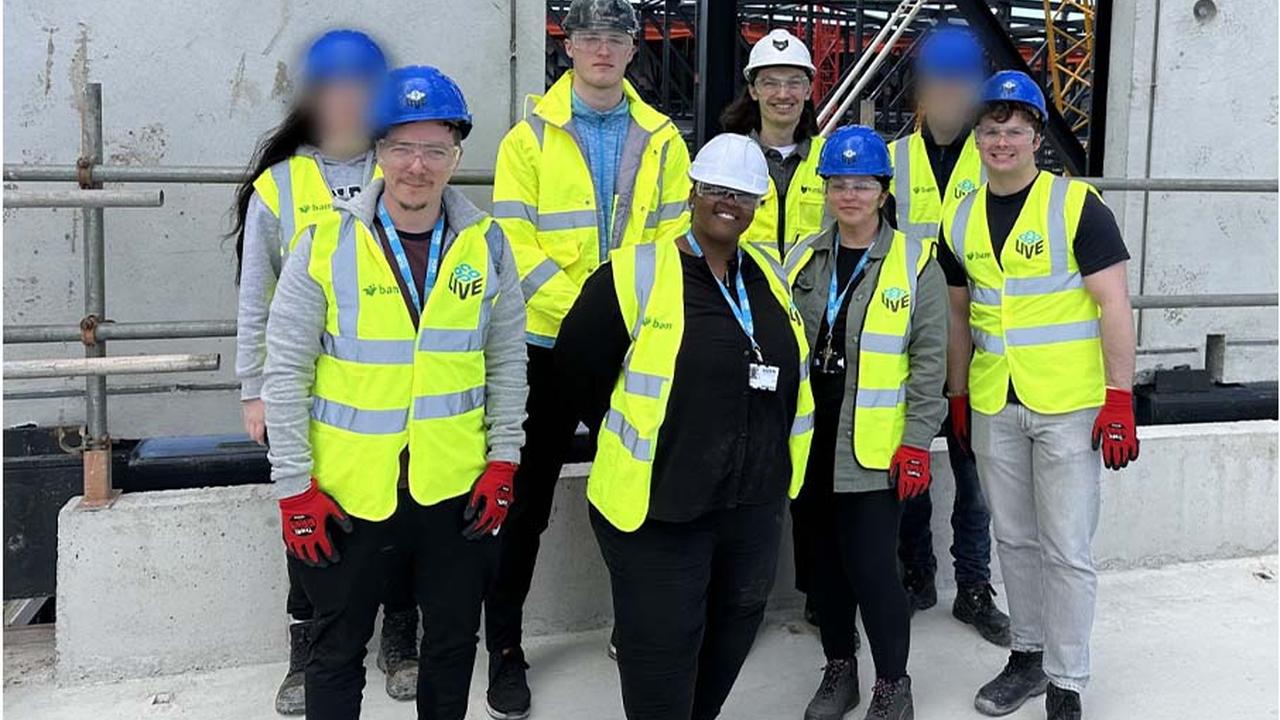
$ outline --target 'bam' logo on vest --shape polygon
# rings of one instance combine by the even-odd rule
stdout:
[[[1044,239],[1039,233],[1033,230],[1028,230],[1017,237],[1015,243],[1016,251],[1028,260],[1044,252]]]
[[[642,326],[651,328],[655,330],[668,330],[673,328],[673,323],[669,321],[665,322],[652,316],[645,316],[642,321]]]
[[[482,292],[484,283],[483,274],[466,263],[461,263],[454,270],[448,281],[448,288],[460,299],[465,300],[470,297],[478,295]]]
[[[400,294],[400,288],[396,285],[379,285],[375,283],[371,283],[363,288],[363,292],[370,297],[381,295],[396,295]]]
[[[962,198],[977,189],[976,186],[971,179],[965,178],[958,183],[954,190],[954,197],[958,199]]]
[[[886,308],[895,313],[901,309],[909,308],[910,304],[910,293],[904,289],[897,287],[891,287],[885,289],[882,293],[882,302]]]

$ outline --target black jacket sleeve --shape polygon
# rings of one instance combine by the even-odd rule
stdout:
[[[594,272],[586,281],[580,294],[562,323],[554,351],[557,368],[570,395],[565,401],[573,403],[578,419],[586,425],[594,436],[609,406],[610,396],[620,374],[630,340],[618,303],[613,281],[611,264],[606,263]]]

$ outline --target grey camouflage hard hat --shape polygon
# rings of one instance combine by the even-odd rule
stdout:
[[[568,33],[585,30],[612,30],[622,32],[633,37],[639,33],[640,27],[636,12],[628,0],[573,0],[563,23],[564,30]]]

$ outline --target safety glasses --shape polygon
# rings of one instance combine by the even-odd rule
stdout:
[[[877,194],[884,189],[878,181],[871,179],[856,179],[836,177],[825,181],[826,191],[829,195],[866,195]]]
[[[727,200],[744,207],[755,207],[759,205],[761,199],[760,195],[743,192],[720,186],[697,182],[695,186],[695,193],[701,197],[717,200]]]
[[[446,168],[457,159],[460,149],[455,145],[443,145],[438,143],[380,140],[378,144],[380,162],[385,166],[408,168],[417,158],[429,169],[437,170]]]

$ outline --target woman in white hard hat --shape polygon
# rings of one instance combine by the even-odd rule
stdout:
[[[743,135],[723,134],[710,141],[691,163],[691,228],[652,243],[622,247],[587,282],[563,324],[556,348],[556,361],[573,384],[583,417],[597,430],[597,451],[588,484],[592,523],[611,576],[623,700],[627,718],[716,718],[752,644],[773,584],[786,495],[794,497],[802,480],[812,428],[812,399],[808,382],[808,345],[782,269],[760,243],[740,242],[768,185],[768,166],[756,143]]]

